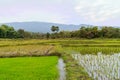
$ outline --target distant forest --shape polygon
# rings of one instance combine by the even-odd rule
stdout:
[[[16,38],[14,39],[19,38],[24,38],[28,39],[26,38],[30,39],[28,38],[35,39],[49,39],[64,38],[85,38],[89,39],[98,38],[120,38],[120,28],[111,27],[107,26],[102,26],[104,27],[99,28],[96,26],[92,26],[88,27],[84,26],[80,27],[80,29],[79,30],[71,31],[59,31],[59,26],[51,26],[51,29],[52,33],[44,33],[30,32],[26,31],[23,29],[15,30],[14,27],[13,27],[6,25],[1,25],[0,28],[0,38]]]

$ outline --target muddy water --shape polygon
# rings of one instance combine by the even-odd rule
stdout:
[[[66,79],[65,66],[65,64],[62,58],[61,57],[58,61],[58,63],[59,75],[60,76],[59,80],[66,80]]]

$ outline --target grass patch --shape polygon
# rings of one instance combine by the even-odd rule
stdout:
[[[94,80],[90,77],[89,77],[87,73],[82,66],[78,65],[78,63],[72,58],[70,54],[65,53],[64,55],[63,53],[63,58],[66,64],[66,69],[67,73],[66,78],[67,76],[67,80]]]
[[[0,80],[58,80],[59,73],[58,72],[57,66],[58,62],[58,57],[52,56],[50,57],[26,57],[22,58],[24,57],[14,58],[0,58]]]
[[[100,47],[98,46],[103,47],[108,47],[106,46],[111,47],[113,47],[111,46],[116,47],[120,47],[120,39],[102,39],[104,40],[98,39],[89,40],[85,39],[86,40],[82,39],[76,39],[78,40],[70,39],[71,40],[67,39],[63,40],[64,39],[57,39],[43,40],[36,39],[28,40],[10,40],[4,39],[6,40],[3,39],[1,40],[0,41],[0,47],[14,46],[18,46],[33,45],[53,45],[58,46],[56,45],[68,46],[69,48],[69,46],[73,47],[71,46],[75,47],[73,46],[77,47],[75,46],[80,47],[85,47],[83,46],[87,47],[85,46],[94,47]]]
[[[97,52],[100,52],[104,54],[110,54],[119,53],[120,52],[120,48],[118,47],[63,47],[63,49],[68,51],[69,53],[74,54],[74,53],[77,54],[75,53],[88,54],[95,54],[95,55],[99,53]]]

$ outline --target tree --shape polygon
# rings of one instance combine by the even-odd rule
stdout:
[[[16,32],[18,32],[18,38],[24,38],[25,31],[23,30],[25,29],[20,29]]]
[[[0,28],[0,37],[3,38],[16,38],[16,32],[13,27],[6,25],[1,25]]]
[[[59,27],[57,25],[56,27],[56,32],[58,32],[59,31]]]
[[[1,27],[0,28],[0,38],[4,38],[5,36],[5,29]]]
[[[59,27],[57,26],[52,26],[51,29],[52,32],[58,32],[59,31]]]
[[[50,33],[47,32],[46,37],[48,40],[50,37]]]
[[[80,36],[81,38],[85,38],[86,34],[86,27],[84,26],[83,25],[80,29]]]
[[[16,32],[13,27],[8,27],[6,30],[6,37],[9,38],[15,38],[16,36]]]

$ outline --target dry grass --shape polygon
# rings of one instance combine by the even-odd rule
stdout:
[[[50,53],[52,53],[54,49],[53,50],[53,46],[49,46],[45,45],[47,46],[43,45],[42,46],[40,45],[25,45],[23,46],[15,46],[1,47],[0,50],[0,57],[9,57],[22,56],[39,56],[46,55],[50,55]]]

